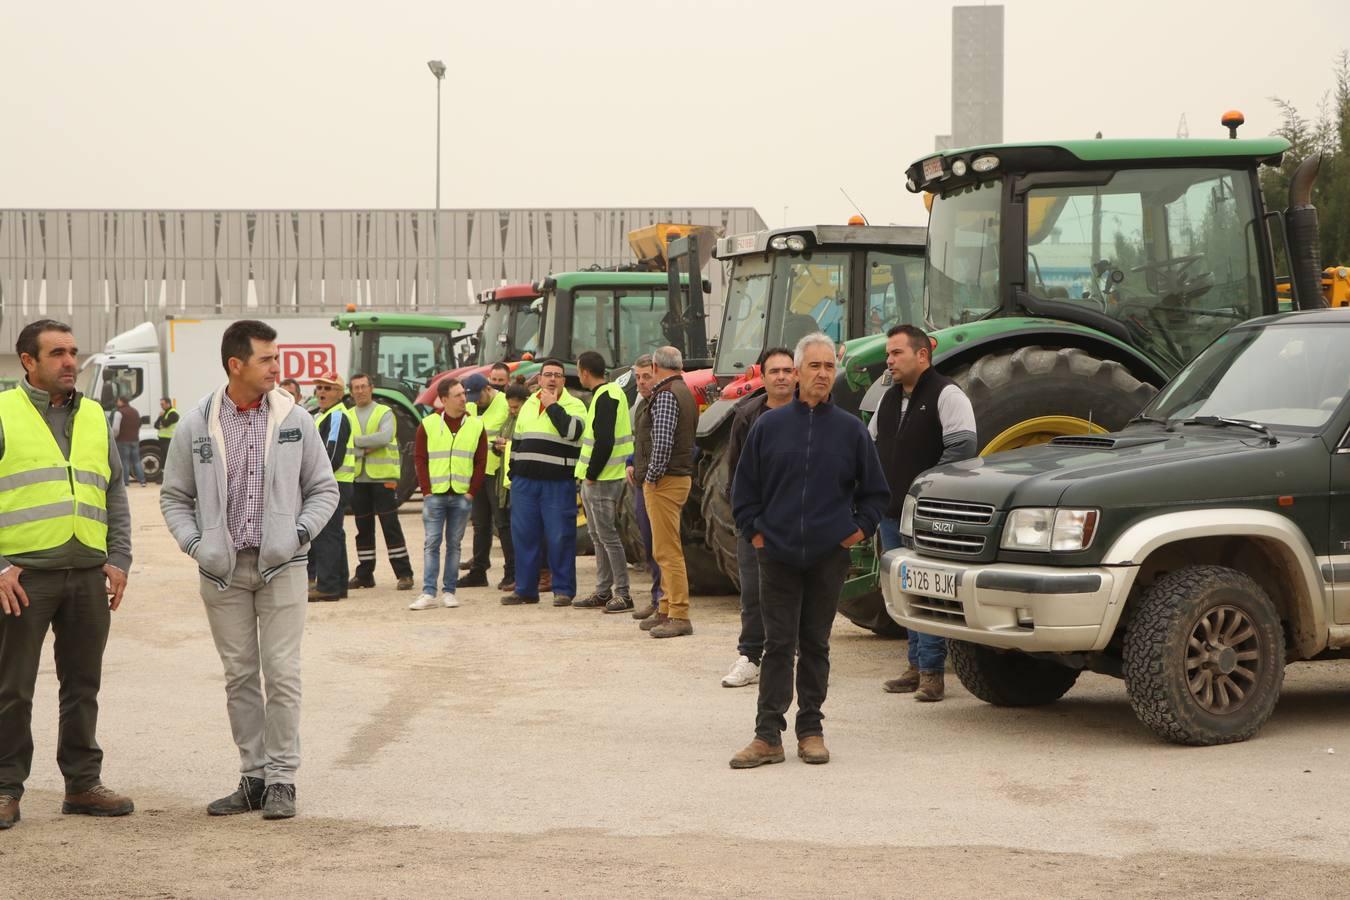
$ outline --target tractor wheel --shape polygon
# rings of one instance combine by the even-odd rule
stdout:
[[[1121,429],[1157,392],[1155,387],[1136,378],[1119,362],[1097,358],[1080,349],[1029,346],[992,353],[956,371],[951,376],[970,398],[974,410],[981,456],[1046,442],[1059,435],[1098,433]]]
[[[686,568],[691,595],[708,596],[739,594],[739,590],[734,581],[726,575],[720,564],[717,556],[708,544],[707,529],[702,510],[707,486],[705,479],[708,469],[702,458],[703,454],[699,453],[695,461],[689,496],[681,512],[681,532]]]
[[[393,411],[396,424],[396,437],[400,455],[401,473],[396,490],[397,500],[400,506],[410,498],[419,489],[414,460],[416,431],[420,423],[408,411],[401,407],[394,407]]]
[[[624,546],[625,555],[629,564],[637,566],[645,565],[647,557],[643,540],[637,521],[634,496],[635,486],[625,481],[624,493],[619,502],[616,517],[619,534]]]
[[[704,485],[701,507],[706,542],[719,569],[739,591],[739,571],[736,547],[737,541],[728,490],[729,469],[726,461],[727,435],[723,432],[705,448],[701,448],[698,466]]]

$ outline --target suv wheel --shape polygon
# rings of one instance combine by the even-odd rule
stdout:
[[[1140,720],[1163,739],[1187,745],[1209,745],[1246,740],[1256,733],[1274,710],[1283,679],[1285,646],[1281,620],[1265,591],[1246,574],[1220,566],[1193,566],[1164,575],[1147,589],[1127,630],[1124,645],[1124,678],[1132,707]]]
[[[1059,700],[1075,683],[1081,671],[1048,660],[1036,658],[1017,651],[1005,651],[961,641],[949,641],[949,655],[956,673],[963,686],[975,697],[993,705],[1015,707],[1043,705]]]

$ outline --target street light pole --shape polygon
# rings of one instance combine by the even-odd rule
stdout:
[[[439,310],[440,264],[440,249],[439,234],[441,191],[441,85],[447,69],[441,60],[430,60],[427,65],[436,79],[436,184],[435,210],[433,222],[434,264],[432,297],[434,306]]]

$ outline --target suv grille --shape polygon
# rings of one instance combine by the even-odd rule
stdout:
[[[990,505],[937,499],[919,498],[916,507],[916,516],[929,519],[948,520],[970,525],[986,525],[991,522],[995,508]]]
[[[984,535],[952,534],[940,536],[929,532],[921,532],[915,531],[914,540],[917,548],[933,550],[938,552],[968,554],[978,554],[984,549],[986,541]]]

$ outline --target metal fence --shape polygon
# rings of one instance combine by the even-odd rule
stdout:
[[[688,208],[442,210],[436,242],[431,210],[68,210],[0,209],[0,341],[10,347],[22,325],[44,315],[70,322],[86,350],[100,347],[109,337],[163,316],[305,314],[340,312],[346,304],[375,309],[472,314],[475,294],[489,287],[537,279],[550,273],[632,260],[626,237],[629,230],[660,222],[712,225],[732,234],[766,227],[753,208]],[[715,261],[704,274],[713,281],[712,312],[715,316],[722,297],[722,270]]]

